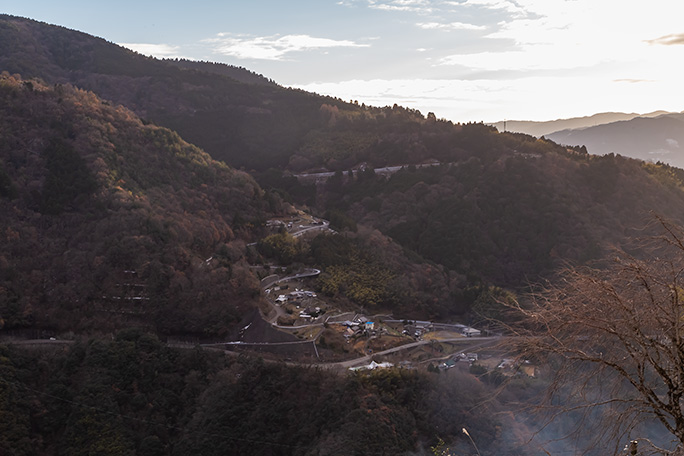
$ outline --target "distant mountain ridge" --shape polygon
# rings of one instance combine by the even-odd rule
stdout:
[[[559,131],[546,136],[559,144],[574,145],[584,145],[590,154],[603,155],[612,153],[652,162],[661,162],[684,169],[684,114],[672,113],[651,118],[643,117],[580,129]]]
[[[572,146],[585,146],[588,153],[597,155],[616,154],[651,162],[661,162],[684,169],[684,113],[678,113],[662,111],[643,114],[631,113],[601,113],[586,117],[556,120],[544,122],[524,121],[503,121],[492,124],[500,131],[518,132],[546,138],[563,145]]]
[[[523,133],[538,137],[545,136],[564,130],[581,129],[614,122],[630,120],[637,117],[656,117],[672,113],[665,111],[656,111],[645,114],[633,113],[611,112],[599,113],[589,116],[564,119],[560,119],[549,121],[532,121],[510,120],[497,122],[492,125],[502,132],[505,131]]]

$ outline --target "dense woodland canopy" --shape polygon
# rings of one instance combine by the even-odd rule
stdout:
[[[291,367],[247,357],[229,358],[220,353],[198,349],[176,350],[165,347],[156,337],[134,330],[120,331],[113,340],[81,340],[62,352],[50,349],[34,351],[0,346],[0,453],[18,455],[50,454],[147,455],[334,455],[403,454],[422,446],[434,445],[439,437],[468,448],[460,429],[467,425],[485,452],[492,454],[518,454],[526,436],[531,434],[521,417],[494,413],[503,409],[502,402],[488,400],[490,385],[463,373],[437,374],[407,370],[388,370],[342,376],[311,367]],[[522,380],[510,388],[511,397],[531,394],[536,387]]]
[[[0,158],[2,179],[0,258],[0,309],[6,327],[38,326],[77,330],[107,321],[116,326],[117,314],[138,314],[144,322],[155,321],[160,331],[220,332],[222,327],[236,322],[259,294],[259,288],[245,261],[245,243],[253,240],[264,219],[278,209],[278,199],[270,201],[251,177],[215,161],[167,129],[144,124],[126,108],[109,106],[91,93],[60,85],[48,87],[36,81],[25,81],[4,73],[0,78]]]
[[[525,154],[525,144],[520,144],[518,153],[500,155],[489,158],[475,155],[466,160],[445,165],[422,168],[408,167],[387,178],[375,174],[358,173],[355,178],[329,182],[320,196],[325,208],[342,212],[361,224],[375,227],[406,248],[448,269],[478,280],[515,288],[551,275],[565,263],[581,264],[600,259],[613,248],[625,246],[632,236],[645,236],[649,231],[640,231],[651,219],[650,213],[666,214],[679,221],[682,213],[673,209],[684,204],[680,170],[614,156],[596,157],[574,151],[559,150],[556,145],[542,143],[544,152],[534,156]]]

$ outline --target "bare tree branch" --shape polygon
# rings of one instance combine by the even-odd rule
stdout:
[[[558,413],[576,413],[583,409],[590,415],[600,408],[610,422],[603,424],[601,431],[616,437],[628,434],[646,420],[656,419],[674,438],[678,452],[684,445],[684,291],[682,284],[684,272],[684,233],[677,225],[655,216],[663,234],[644,242],[641,250],[649,253],[648,259],[639,259],[622,252],[607,268],[570,268],[556,281],[523,301],[502,303],[512,311],[517,323],[506,328],[512,336],[507,339],[521,358],[534,359],[551,367],[554,372],[553,380],[541,405],[540,410],[556,410],[549,418],[554,419]],[[654,453],[669,454],[666,450],[652,445]]]

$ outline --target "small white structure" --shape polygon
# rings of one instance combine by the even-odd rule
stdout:
[[[349,370],[355,371],[362,370],[372,370],[382,368],[389,368],[395,366],[391,363],[387,362],[378,363],[374,361],[371,361],[370,365],[349,368]]]
[[[481,336],[481,331],[474,328],[468,327],[467,327],[463,330],[463,334],[467,337],[477,337]]]

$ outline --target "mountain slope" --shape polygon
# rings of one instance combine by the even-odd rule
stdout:
[[[0,70],[21,74],[25,78],[39,77],[49,83],[68,83],[94,92],[100,97],[125,106],[144,118],[177,131],[187,140],[201,147],[214,157],[234,166],[263,167],[286,164],[290,154],[311,127],[320,123],[320,107],[328,98],[280,87],[271,83],[244,84],[237,79],[255,81],[254,75],[246,70],[230,68],[231,77],[226,76],[226,66],[201,63],[185,63],[148,58],[103,40],[75,31],[22,18],[0,15]]]
[[[199,146],[213,157],[232,166],[264,171],[270,168],[288,169],[295,172],[318,169],[345,170],[365,162],[377,166],[417,163],[428,159],[453,160],[464,147],[472,147],[482,132],[489,136],[481,144],[485,148],[495,132],[475,127],[462,131],[462,127],[398,106],[371,108],[297,90],[283,88],[271,83],[244,83],[226,75],[226,66],[204,63],[162,61],[142,56],[103,40],[82,33],[21,18],[0,15],[0,42],[7,45],[0,48],[0,70],[21,74],[23,78],[38,77],[49,83],[68,83],[95,93],[100,97],[125,106],[143,118],[176,131],[185,139]],[[245,70],[241,74],[254,80],[253,75]]]
[[[164,62],[181,68],[190,69],[223,75],[244,83],[251,84],[256,84],[276,86],[276,83],[259,74],[250,71],[244,68],[226,64],[195,61],[184,59],[165,59]]]
[[[577,130],[565,130],[548,135],[548,138],[562,144],[577,145],[585,145],[590,153],[600,155],[613,153],[648,161],[661,161],[680,168],[684,168],[684,119],[681,115],[674,114],[650,118],[639,117],[626,121],[618,122]]]
[[[264,194],[252,178],[215,161],[167,129],[145,124],[123,107],[114,108],[91,93],[63,85],[47,86],[37,81],[26,81],[4,74],[0,78],[0,233],[0,314],[7,328],[33,325],[70,330],[117,327],[122,321],[135,322],[164,332],[225,331],[249,309],[260,290],[245,261],[245,240],[253,241],[256,227],[267,217]]]
[[[653,234],[642,228],[652,220],[652,211],[681,224],[684,211],[684,183],[682,170],[614,156],[599,157],[575,151],[568,151],[549,141],[535,140],[519,135],[522,139],[514,152],[504,150],[488,155],[476,154],[450,165],[400,171],[388,178],[370,173],[360,173],[352,180],[328,182],[323,195],[328,209],[346,212],[359,223],[375,227],[408,249],[463,275],[499,285],[517,288],[552,276],[554,271],[570,262],[576,264],[602,259],[615,247],[627,247],[633,238]]]

